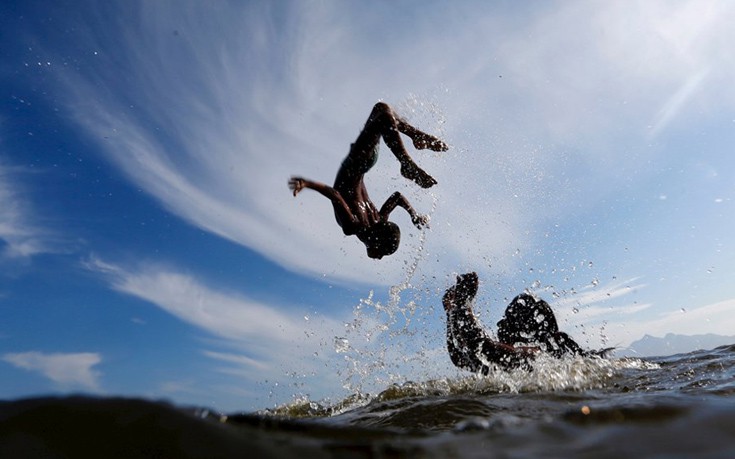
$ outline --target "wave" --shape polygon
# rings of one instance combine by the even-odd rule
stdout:
[[[712,350],[652,359],[623,358],[619,359],[585,358],[538,360],[532,371],[492,372],[487,376],[469,375],[390,385],[375,395],[356,393],[333,404],[300,399],[263,412],[222,415],[205,409],[178,408],[169,404],[132,399],[54,398],[0,402],[0,457],[199,457],[203,458],[252,456],[287,458],[320,457],[570,457],[616,458],[620,457],[735,458],[735,346],[725,346]]]
[[[531,371],[520,369],[509,370],[493,369],[486,375],[469,374],[450,378],[433,379],[419,382],[411,381],[391,384],[376,395],[372,395],[359,392],[354,393],[334,404],[327,401],[313,401],[306,397],[298,397],[290,402],[271,409],[262,410],[257,413],[266,416],[278,416],[292,418],[314,418],[334,416],[374,403],[421,397],[445,397],[450,396],[537,393],[553,391],[579,391],[602,388],[622,369],[650,370],[659,368],[658,364],[633,358],[611,359],[596,357],[570,357],[559,359],[541,355],[533,363]]]

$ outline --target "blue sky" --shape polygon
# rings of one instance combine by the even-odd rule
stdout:
[[[728,1],[516,2],[181,2],[3,2],[0,14],[0,396],[8,399],[39,394],[80,392],[160,398],[230,411],[265,408],[297,396],[336,399],[355,390],[376,391],[391,382],[458,375],[445,354],[440,296],[457,272],[478,271],[482,282],[476,309],[482,321],[492,330],[508,300],[526,288],[551,302],[564,328],[589,347],[627,345],[645,335],[717,333],[731,336],[735,326],[735,257],[733,203],[735,196],[735,62],[731,50],[735,5]],[[419,232],[399,210],[392,215],[403,230],[402,246],[393,257],[371,261],[357,239],[343,237],[326,199],[308,190],[294,199],[285,184],[292,173],[329,183],[376,100],[385,100],[413,124],[448,141],[448,153],[409,152],[440,184],[427,191],[400,177],[398,165],[386,147],[365,182],[378,203],[397,190],[431,218],[430,229]]]

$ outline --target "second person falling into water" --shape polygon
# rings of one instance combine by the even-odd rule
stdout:
[[[447,151],[447,145],[437,138],[417,129],[395,114],[388,104],[379,102],[374,107],[363,129],[356,140],[351,146],[348,156],[344,159],[335,179],[334,187],[297,176],[291,177],[288,184],[295,197],[303,188],[310,188],[320,193],[332,202],[336,220],[346,235],[355,235],[365,244],[369,258],[380,259],[395,252],[400,244],[400,228],[388,219],[391,212],[398,206],[404,208],[409,214],[415,227],[421,228],[428,223],[428,218],[416,212],[405,197],[398,192],[394,192],[384,203],[379,210],[369,198],[364,182],[364,175],[377,163],[379,143],[381,137],[401,164],[401,174],[426,189],[436,184],[436,180],[418,166],[408,154],[400,137],[400,132],[411,138],[416,149],[429,149],[435,151]]]
[[[567,356],[603,357],[613,349],[608,348],[595,351],[583,350],[567,333],[560,331],[554,312],[546,301],[525,293],[520,294],[513,299],[506,309],[502,318],[498,323],[498,340],[494,340],[480,325],[472,309],[472,305],[478,291],[479,281],[477,273],[471,272],[458,276],[455,284],[446,290],[442,300],[447,317],[447,348],[451,361],[458,367],[475,373],[486,374],[494,367],[505,369],[518,368],[531,369],[530,362],[538,352],[544,352],[556,358]]]

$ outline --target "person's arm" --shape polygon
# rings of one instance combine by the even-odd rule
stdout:
[[[291,177],[289,180],[288,185],[295,197],[299,192],[305,188],[309,188],[320,193],[331,201],[336,205],[340,206],[347,215],[349,215],[353,221],[355,218],[351,210],[342,196],[337,190],[325,184],[300,177]]]
[[[429,220],[428,216],[418,214],[403,195],[398,192],[394,192],[384,203],[379,212],[382,219],[387,221],[390,214],[395,208],[397,206],[404,208],[409,214],[414,225],[420,229],[424,226],[428,225]]]
[[[579,355],[584,356],[589,354],[579,346],[567,333],[563,332],[559,332],[552,336],[558,347],[557,353],[562,354],[569,353],[575,355]]]

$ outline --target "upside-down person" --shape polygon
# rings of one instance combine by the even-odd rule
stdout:
[[[416,149],[429,149],[435,151],[445,151],[449,148],[444,142],[415,128],[396,115],[387,104],[379,102],[374,107],[363,129],[356,140],[351,146],[348,156],[344,159],[338,172],[333,186],[295,176],[290,178],[288,184],[295,197],[303,188],[309,188],[318,192],[330,200],[333,206],[336,220],[346,235],[355,235],[366,245],[368,257],[378,259],[396,252],[400,242],[400,228],[394,223],[389,221],[390,214],[397,206],[405,209],[409,214],[414,225],[419,229],[428,224],[428,217],[419,214],[414,210],[405,197],[398,192],[393,193],[379,209],[370,201],[364,182],[364,175],[377,163],[379,143],[382,138],[401,165],[401,174],[424,188],[429,188],[438,182],[418,166],[408,154],[400,137],[400,132],[411,138]]]

